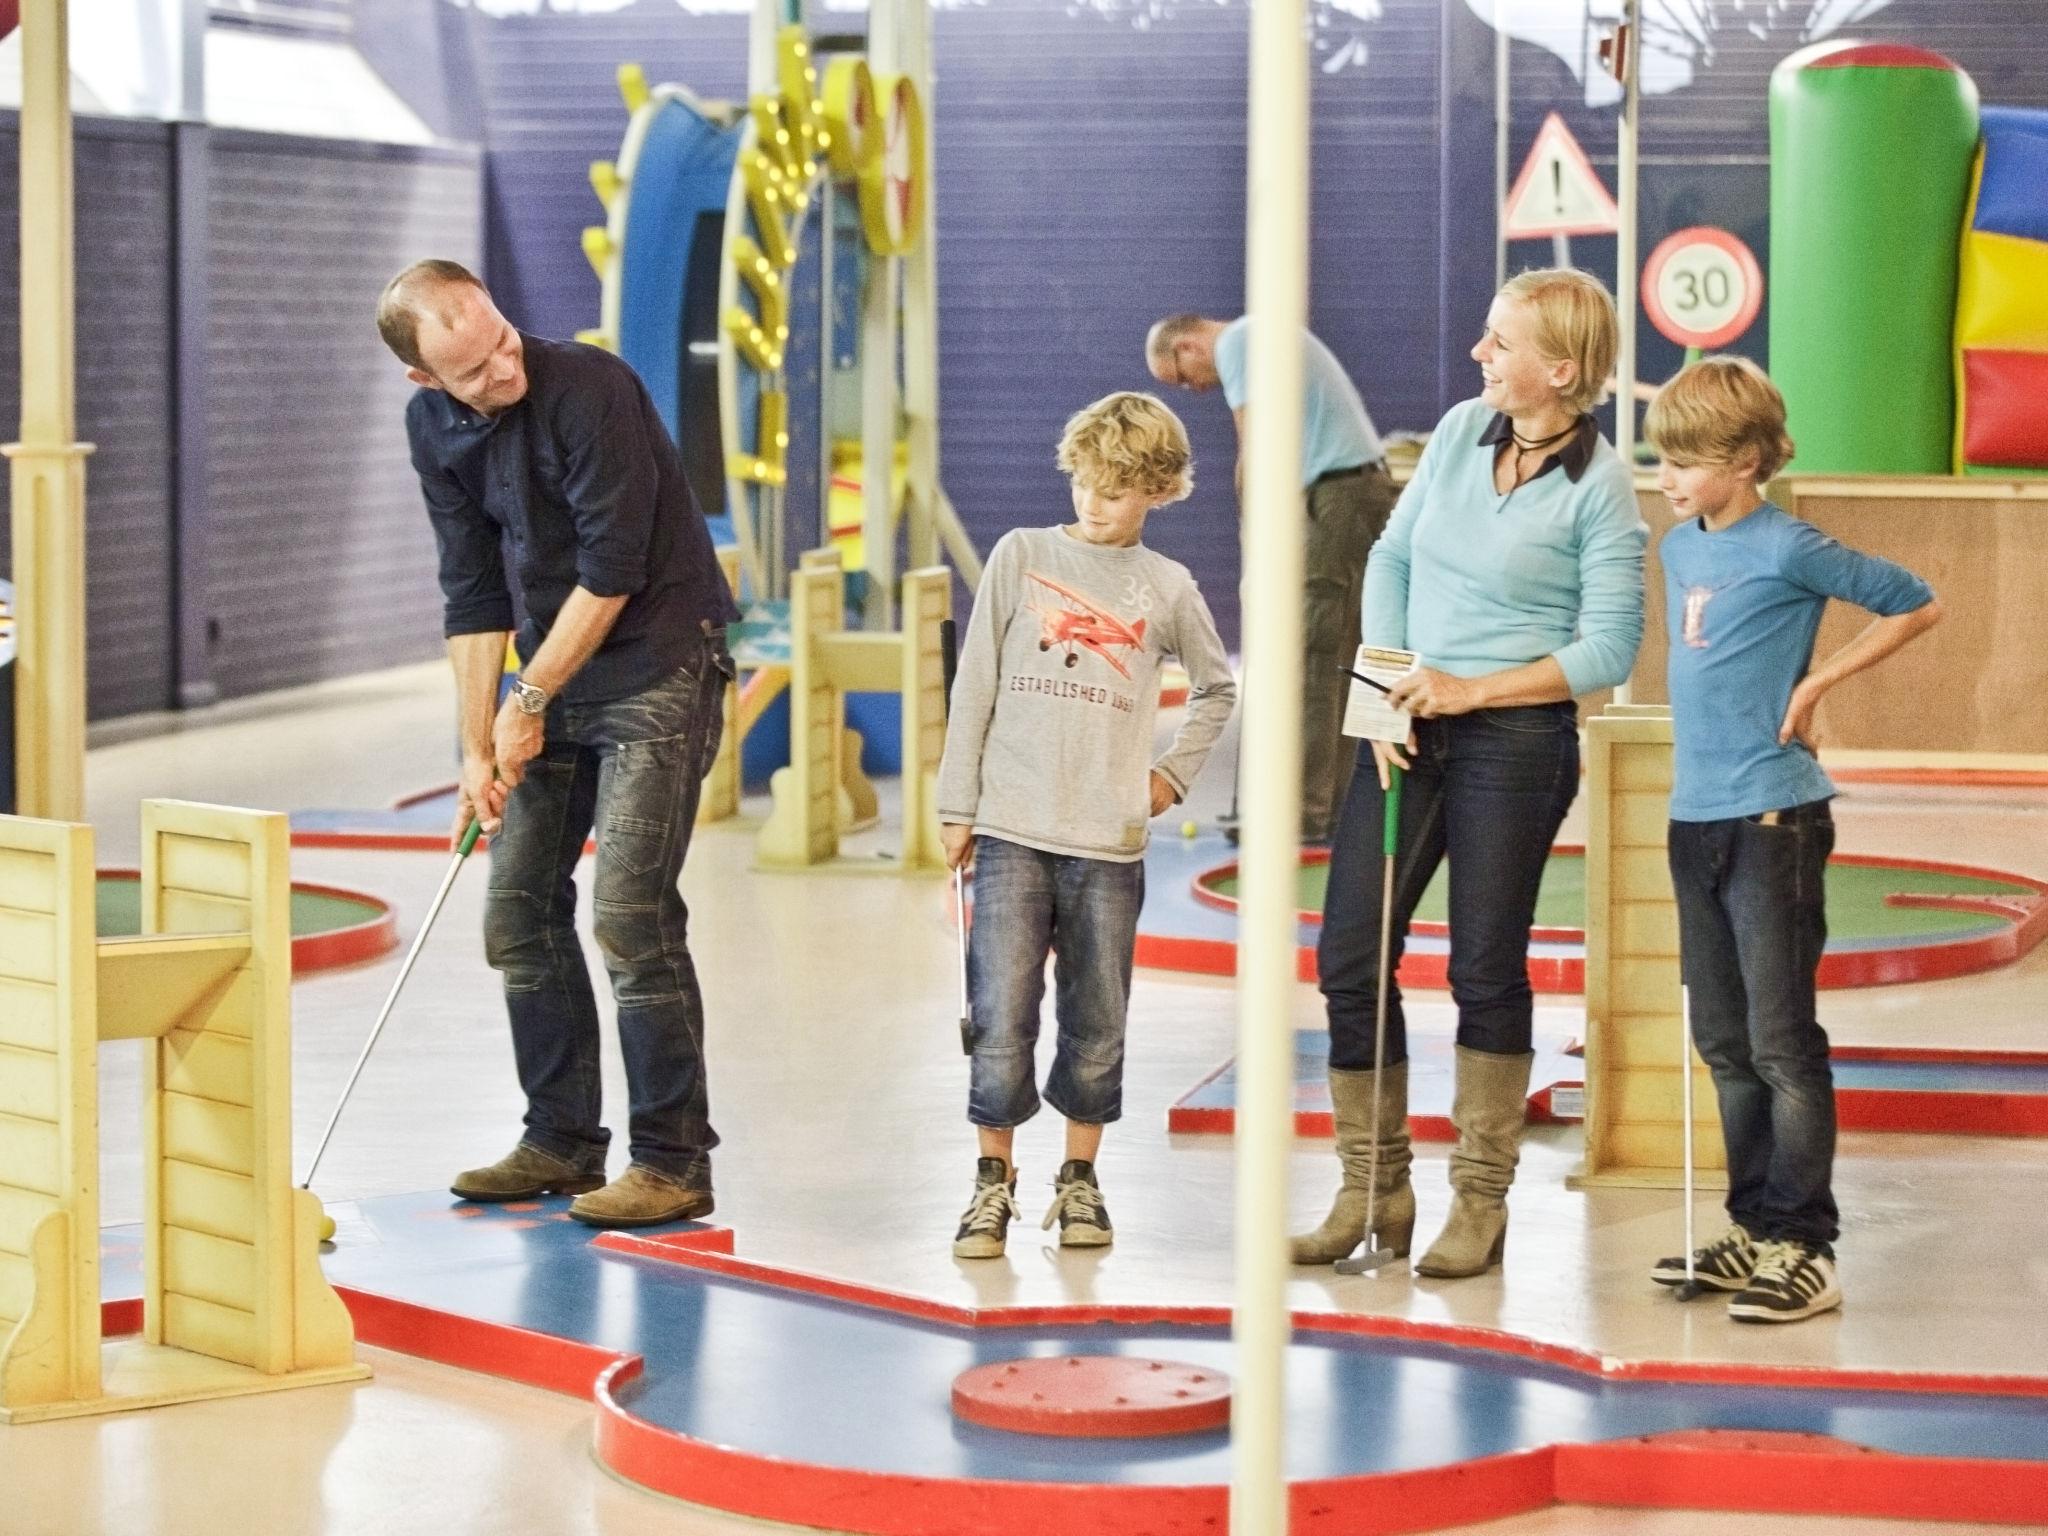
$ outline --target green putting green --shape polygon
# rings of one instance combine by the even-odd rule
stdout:
[[[294,938],[334,932],[377,920],[385,910],[380,903],[295,888],[291,891],[291,931]],[[140,882],[136,876],[101,873],[96,886],[96,921],[98,934],[103,937],[133,936],[140,933]]]
[[[1885,898],[1894,893],[1925,895],[2030,895],[2032,887],[1991,878],[1880,865],[1835,863],[1828,872],[1828,917],[1831,936],[1841,940],[1929,938],[1980,930],[1993,920],[1979,913],[1885,905]],[[1573,853],[1552,855],[1539,894],[1535,925],[1548,928],[1584,929],[1585,877],[1583,856]],[[1328,865],[1319,861],[1301,866],[1297,896],[1302,911],[1321,912],[1325,898]],[[1448,920],[1448,870],[1441,867],[1425,893],[1416,913],[1419,920],[1442,923]],[[1234,875],[1207,882],[1218,895],[1236,899],[1239,882]]]

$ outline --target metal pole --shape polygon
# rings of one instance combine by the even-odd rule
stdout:
[[[1286,1191],[1290,1148],[1300,775],[1301,595],[1305,522],[1300,479],[1304,332],[1307,315],[1307,244],[1310,81],[1302,0],[1262,0],[1251,8],[1247,311],[1251,318],[1245,529],[1246,664],[1239,1004],[1240,1125],[1237,1139],[1234,1343],[1236,1353],[1230,1529],[1234,1536],[1280,1536],[1287,1528],[1284,1434],[1287,1315]]]
[[[1494,59],[1496,123],[1495,132],[1496,290],[1505,283],[1507,276],[1508,242],[1505,228],[1510,169],[1510,55],[1508,25],[1509,0],[1494,0],[1495,55]]]
[[[17,809],[21,814],[77,822],[84,814],[85,682],[85,460],[92,446],[76,442],[72,131],[68,38],[68,0],[25,0],[20,14],[22,103],[19,117],[21,440],[2,449],[11,462],[13,574],[17,601],[16,723]]]
[[[1635,386],[1637,367],[1638,134],[1640,117],[1641,0],[1625,0],[1624,18],[1626,42],[1623,77],[1623,111],[1619,126],[1617,167],[1619,224],[1617,235],[1617,303],[1619,323],[1615,447],[1623,462],[1633,473],[1636,432]],[[1632,682],[1626,678],[1615,690],[1614,703],[1625,705],[1632,700]]]
[[[863,300],[862,345],[863,536],[870,582],[864,611],[869,628],[889,628],[893,623],[898,572],[893,480],[898,423],[898,299],[902,260],[870,251]],[[879,85],[883,77],[897,72],[900,63],[898,0],[873,0],[868,17],[867,61]],[[878,104],[886,126],[889,107],[886,97]]]

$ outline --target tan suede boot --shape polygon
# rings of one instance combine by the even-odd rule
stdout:
[[[1455,1192],[1450,1217],[1438,1240],[1415,1266],[1418,1275],[1441,1278],[1477,1276],[1502,1260],[1507,1220],[1505,1198],[1513,1181],[1524,1124],[1533,1053],[1502,1055],[1469,1050],[1461,1046],[1456,1049],[1456,1084],[1452,1117],[1459,1139],[1450,1161],[1450,1181]]]
[[[1317,1230],[1291,1238],[1291,1257],[1294,1264],[1331,1264],[1352,1254],[1367,1238],[1367,1195],[1373,1177],[1372,1138],[1374,1113],[1372,1072],[1331,1068],[1328,1073],[1343,1182],[1329,1216]],[[1405,1060],[1382,1069],[1380,1096],[1380,1147],[1377,1165],[1379,1188],[1373,1203],[1374,1238],[1403,1258],[1410,1250],[1416,1208],[1408,1174],[1412,1157],[1407,1117],[1408,1064]]]

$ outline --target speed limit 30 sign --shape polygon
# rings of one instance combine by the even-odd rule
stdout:
[[[1706,349],[1725,346],[1742,334],[1755,319],[1763,297],[1763,278],[1755,257],[1741,239],[1719,228],[1696,226],[1671,234],[1656,247],[1646,264],[1641,291],[1644,310],[1663,336],[1682,347]]]

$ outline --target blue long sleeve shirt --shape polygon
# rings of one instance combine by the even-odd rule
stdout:
[[[1413,649],[1424,665],[1461,677],[1478,677],[1555,656],[1574,696],[1623,682],[1632,669],[1643,631],[1643,564],[1647,533],[1637,505],[1632,474],[1588,418],[1531,479],[1504,496],[1493,487],[1496,448],[1508,431],[1503,419],[1476,398],[1453,407],[1440,422],[1369,559],[1364,586],[1362,632],[1366,644]]]
[[[1829,798],[1834,786],[1809,749],[1797,740],[1781,746],[1777,738],[1793,691],[1810,667],[1817,632],[1829,598],[1842,599],[1883,617],[1914,611],[1934,598],[1926,582],[1894,563],[1850,549],[1769,502],[1727,528],[1708,531],[1697,517],[1674,526],[1659,544],[1666,585],[1669,643],[1668,679],[1675,738],[1671,819],[1693,823],[1749,816]]]

